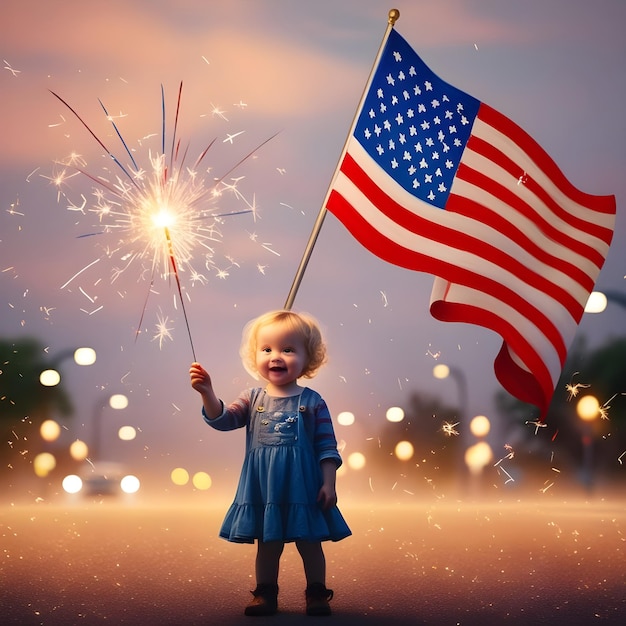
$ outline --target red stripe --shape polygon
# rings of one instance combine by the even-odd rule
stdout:
[[[333,190],[330,195],[327,207],[344,225],[360,243],[373,253],[385,260],[404,268],[432,273],[454,283],[461,284],[493,296],[506,303],[532,322],[552,344],[562,364],[566,355],[566,348],[562,337],[552,321],[513,290],[502,284],[454,264],[408,249],[385,237],[363,218],[338,191]]]
[[[558,301],[566,308],[573,319],[578,320],[582,315],[583,307],[567,290],[545,278],[545,276],[533,271],[502,250],[459,231],[453,231],[442,225],[410,212],[392,199],[379,188],[360,167],[350,154],[346,154],[340,169],[382,213],[410,232],[473,254],[477,254],[482,258],[506,269],[523,281]],[[496,295],[501,287],[495,291],[484,289],[479,290]],[[427,268],[419,269],[440,275]],[[461,282],[457,279],[449,279],[455,282]],[[525,301],[520,299],[520,305]],[[433,212],[441,209],[432,209]]]
[[[441,321],[471,323],[496,331],[527,366],[533,375],[518,366],[509,356],[504,346],[495,362],[494,367],[498,379],[508,391],[523,401],[547,408],[554,390],[554,384],[550,373],[540,356],[524,338],[518,329],[506,320],[488,310],[467,304],[438,301],[432,304],[430,309],[432,316]]]

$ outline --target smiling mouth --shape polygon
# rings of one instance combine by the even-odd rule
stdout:
[[[274,366],[269,368],[271,372],[282,372],[286,371],[286,367]]]

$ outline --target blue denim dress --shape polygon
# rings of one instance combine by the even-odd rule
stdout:
[[[324,512],[316,500],[323,480],[319,461],[328,457],[341,465],[329,412],[319,393],[305,387],[300,395],[285,398],[268,396],[263,389],[248,390],[216,419],[205,421],[215,428],[223,431],[246,426],[246,453],[235,498],[226,515],[219,535],[232,542],[251,543],[256,539],[264,541],[338,541],[352,534],[337,506]]]

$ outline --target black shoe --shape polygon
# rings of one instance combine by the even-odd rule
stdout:
[[[248,616],[263,616],[272,615],[277,612],[277,604],[278,586],[275,584],[258,584],[255,590],[251,592],[254,596],[252,601],[245,607],[244,614]]]
[[[326,588],[324,584],[320,583],[314,583],[307,586],[305,593],[306,601],[306,614],[312,616],[317,616],[330,615],[331,613],[329,602],[333,597],[333,591]]]

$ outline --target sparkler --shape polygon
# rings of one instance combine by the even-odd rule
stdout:
[[[452,423],[444,421],[441,428],[445,435],[449,437],[455,435],[459,435],[459,431],[456,430],[456,426],[458,426],[460,422]]]
[[[577,397],[581,390],[579,389],[591,387],[589,384],[577,383],[573,384],[573,378],[580,372],[575,372],[572,376],[570,383],[566,384],[566,389],[568,393],[568,401],[575,397]]]
[[[162,121],[160,150],[156,152],[148,151],[148,167],[142,168],[103,102],[99,101],[102,108],[124,150],[125,157],[119,159],[96,134],[78,113],[58,93],[50,92],[74,115],[117,167],[112,179],[91,174],[85,169],[86,163],[79,155],[73,154],[62,165],[63,169],[49,179],[60,189],[71,176],[80,173],[98,185],[94,190],[95,204],[86,210],[97,215],[99,229],[81,237],[109,234],[116,234],[115,248],[107,249],[107,256],[119,256],[123,265],[113,269],[112,283],[135,261],[151,260],[149,294],[158,273],[165,277],[174,276],[194,360],[196,359],[181,283],[180,272],[189,272],[192,283],[207,283],[207,278],[193,267],[194,251],[204,249],[206,268],[212,261],[213,245],[220,237],[219,225],[224,217],[256,212],[255,204],[247,201],[236,186],[241,177],[227,181],[227,177],[239,166],[273,137],[266,139],[219,178],[211,179],[211,184],[206,184],[198,169],[216,140],[210,142],[191,166],[186,166],[187,149],[181,152],[177,134],[183,84],[179,88],[169,155],[166,150],[166,113],[164,89],[161,87]],[[226,213],[218,213],[214,203],[226,190],[245,203],[245,209]],[[86,201],[83,195],[80,204],[70,203],[69,210],[85,213]],[[137,331],[137,336],[141,330],[148,298],[146,298]],[[230,143],[244,131],[228,134],[224,142]],[[96,260],[74,275],[61,288],[66,287]],[[164,324],[159,320],[159,337],[162,344]],[[147,269],[142,262],[142,273]]]

